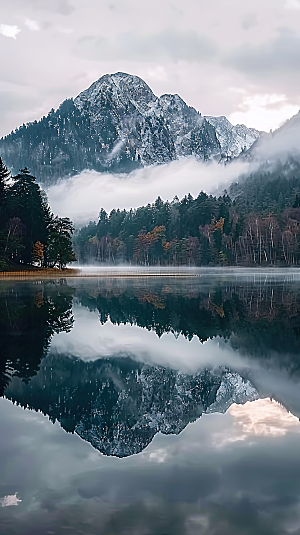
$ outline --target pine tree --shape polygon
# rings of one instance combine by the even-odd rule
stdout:
[[[10,173],[0,157],[0,229],[2,229],[4,225],[5,219],[6,195],[7,193],[7,181],[10,175]]]
[[[13,177],[13,184],[9,189],[8,201],[9,209],[13,217],[18,216],[24,226],[24,234],[23,241],[24,249],[22,253],[22,259],[24,263],[29,264],[32,262],[32,251],[34,243],[38,241],[45,243],[47,238],[46,219],[46,205],[40,187],[36,182],[36,178],[31,175],[27,168],[21,170],[17,176]]]

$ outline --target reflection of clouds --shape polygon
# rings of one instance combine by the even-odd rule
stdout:
[[[166,459],[168,454],[166,449],[164,448],[159,448],[155,451],[150,453],[149,456],[149,460],[152,461],[159,463],[163,463]]]
[[[206,515],[197,515],[189,516],[186,521],[187,532],[192,535],[202,533],[204,534],[209,532],[205,531],[209,528],[209,523],[210,525],[209,519]],[[200,532],[198,531],[201,530]]]
[[[17,493],[13,494],[15,495],[8,495],[1,499],[0,500],[1,506],[4,507],[13,506],[17,506],[22,500],[17,497]]]
[[[18,508],[7,511],[13,520],[15,533],[24,533],[24,525],[29,533],[43,532],[44,525],[49,532],[60,533],[62,524],[72,532],[112,534],[145,533],[145,525],[149,534],[166,533],[192,535],[238,534],[243,533],[277,535],[285,533],[298,533],[300,484],[298,436],[290,432],[279,442],[270,435],[248,447],[251,440],[233,444],[225,451],[211,447],[215,432],[227,428],[232,435],[238,419],[229,414],[205,416],[192,424],[179,436],[158,435],[143,453],[122,460],[95,454],[90,446],[74,435],[64,433],[59,427],[48,422],[42,414],[26,411],[1,398],[0,426],[3,431],[0,444],[0,461],[1,483],[7,489],[3,493],[9,494],[16,488],[22,488],[23,496],[22,515],[18,515]],[[11,465],[17,465],[16,487],[10,490],[12,482]],[[258,414],[260,405],[256,401],[250,409]],[[46,426],[38,426],[38,420],[46,420]],[[165,462],[157,462],[165,452]],[[282,408],[273,402],[276,411]],[[272,403],[268,400],[264,400],[266,407]],[[23,436],[28,437],[28,443],[24,442]]]
[[[244,440],[250,436],[283,436],[292,430],[300,432],[299,419],[290,413],[277,402],[269,399],[262,399],[252,402],[247,402],[244,406],[233,404],[228,411],[234,419],[237,425],[237,429],[240,434],[233,438],[236,440]]]
[[[231,423],[227,422],[227,426],[221,430],[217,430],[212,433],[212,445],[216,448],[221,448],[233,443],[242,441],[247,442],[255,437],[267,437],[272,438],[284,436],[290,432],[300,432],[300,426],[299,419],[288,411],[279,403],[268,398],[249,401],[242,405],[232,404],[227,411],[227,415],[231,417]]]
[[[76,306],[73,310],[75,321],[73,329],[68,333],[61,332],[53,337],[50,348],[52,354],[59,353],[87,361],[95,361],[99,359],[120,356],[129,357],[147,364],[165,366],[187,373],[196,373],[204,365],[222,365],[229,360],[233,365],[240,362],[239,355],[227,347],[223,347],[215,340],[209,340],[202,345],[196,336],[190,341],[182,335],[176,337],[171,333],[165,333],[159,338],[155,332],[135,325],[125,324],[115,325],[108,320],[104,325],[100,324],[98,313]]]

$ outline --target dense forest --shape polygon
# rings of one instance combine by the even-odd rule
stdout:
[[[34,177],[29,172],[27,168],[22,170],[15,176],[11,176],[0,157],[0,271],[31,266],[50,268],[64,268],[68,262],[76,261],[73,250],[71,236],[74,230],[72,222],[67,218],[59,218],[51,212],[45,192],[41,190]]]
[[[139,265],[187,265],[191,266],[212,265],[239,265],[243,266],[268,265],[297,265],[300,261],[300,163],[290,160],[285,165],[278,163],[275,170],[262,169],[237,183],[231,185],[229,191],[218,197],[206,194],[202,190],[195,199],[189,194],[180,200],[176,196],[172,202],[164,202],[159,196],[154,203],[134,209],[126,210],[113,209],[109,214],[101,207],[98,222],[92,222],[78,232],[74,240],[75,250],[79,263],[100,263],[116,264],[127,263]]]

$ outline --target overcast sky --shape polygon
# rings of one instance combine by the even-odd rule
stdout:
[[[234,123],[243,122],[249,126],[267,130],[274,128],[300,109],[300,0],[254,0],[250,3],[239,0],[150,0],[9,0],[1,0],[0,19],[0,112],[1,116],[0,135],[4,135],[24,122],[38,119],[52,108],[56,108],[66,97],[75,96],[104,74],[121,71],[139,75],[148,83],[156,94],[177,93],[188,103],[206,115],[226,115]]]

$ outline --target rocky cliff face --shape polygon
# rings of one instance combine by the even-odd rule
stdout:
[[[184,157],[191,156],[204,160],[215,158],[219,161],[222,154],[237,156],[244,147],[248,148],[258,135],[257,132],[244,126],[233,127],[226,118],[203,117],[194,108],[190,107],[177,95],[164,95],[158,98],[144,81],[138,77],[123,73],[118,73],[102,77],[74,99],[65,100],[57,110],[53,110],[39,121],[24,125],[14,132],[0,140],[0,153],[8,167],[15,172],[26,165],[40,181],[46,184],[63,177],[73,175],[87,169],[93,169],[102,172],[129,172],[137,168],[149,165],[165,163]]]
[[[206,118],[209,123],[213,125],[216,131],[216,134],[221,147],[221,153],[222,159],[230,159],[235,158],[249,149],[260,136],[260,132],[253,128],[248,128],[244,125],[239,125],[233,126],[225,116],[216,117],[208,116]]]
[[[39,372],[27,385],[15,376],[5,392],[7,397],[22,405],[36,410],[40,410],[55,422],[56,418],[67,431],[75,432],[95,448],[106,455],[124,457],[143,451],[159,431],[165,434],[179,434],[191,422],[199,418],[203,413],[224,412],[234,403],[243,403],[259,398],[258,393],[248,380],[244,380],[240,375],[221,367],[212,369],[204,368],[194,375],[190,375],[163,367],[150,366],[124,358],[116,358],[87,363],[61,356],[46,357],[43,361]]]

